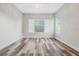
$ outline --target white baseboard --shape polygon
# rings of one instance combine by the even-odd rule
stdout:
[[[74,46],[68,43],[62,39],[63,38],[59,36],[55,36],[56,39],[64,43],[77,51],[79,51],[79,47],[77,48]]]

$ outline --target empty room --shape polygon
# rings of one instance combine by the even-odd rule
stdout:
[[[79,56],[79,25],[78,27],[79,23],[79,3],[0,3],[0,56]]]

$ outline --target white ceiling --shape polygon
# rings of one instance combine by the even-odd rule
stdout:
[[[62,7],[63,3],[14,3],[14,7],[15,6],[23,13],[55,13]]]

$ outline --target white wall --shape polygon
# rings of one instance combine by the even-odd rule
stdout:
[[[42,33],[29,33],[29,26],[28,28],[29,24],[29,21],[28,20],[32,19],[32,20],[36,19],[34,20],[41,19],[47,19],[51,20],[50,23],[53,19],[54,22],[54,16],[51,14],[24,14],[24,22],[23,20],[24,24],[23,31],[24,35],[23,33],[24,37],[51,37],[52,35],[52,38],[54,33],[52,28],[52,31],[49,33],[44,33],[46,32]],[[54,27],[54,23],[50,26]],[[48,29],[47,28],[47,30],[48,30]]]
[[[75,49],[79,51],[79,4],[75,4],[74,2],[74,4],[72,3],[70,4],[63,4],[65,5],[61,8],[62,9],[58,11],[56,15],[56,21],[60,24],[58,26],[60,25],[60,30],[58,30],[57,31],[58,28],[57,26],[56,30],[57,30],[56,32],[56,38],[61,41],[65,43]],[[58,33],[58,31],[59,31],[59,32]]]
[[[20,12],[11,4],[2,4],[4,3],[0,4],[0,50],[7,46],[11,44],[19,39],[23,38],[22,37],[22,16],[21,12]]]

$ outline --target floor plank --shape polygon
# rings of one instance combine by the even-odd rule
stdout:
[[[24,48],[19,49],[19,52],[16,52],[15,56],[77,56],[75,54],[70,51],[66,49],[60,44],[55,40],[54,39],[46,38],[27,38],[29,39],[25,39],[24,42],[20,42],[25,45],[22,47]],[[14,51],[15,51],[15,49],[13,50],[9,50],[9,52]],[[9,55],[13,53],[15,52],[13,52],[11,53],[6,54]],[[19,48],[19,47],[18,46],[18,48]],[[18,50],[18,49],[17,48],[17,50]]]

